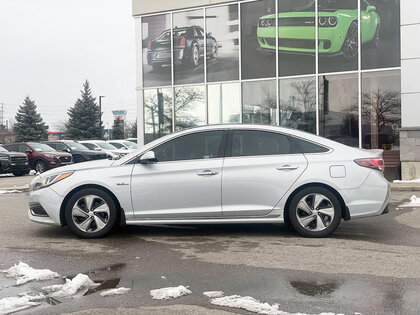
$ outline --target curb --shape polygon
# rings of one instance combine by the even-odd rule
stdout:
[[[390,183],[391,190],[394,191],[420,191],[420,184],[407,184],[401,183],[403,184],[395,183]]]
[[[23,186],[4,187],[0,187],[0,190],[6,191],[9,190],[18,190],[22,192],[28,192],[29,190],[29,185],[25,185]]]

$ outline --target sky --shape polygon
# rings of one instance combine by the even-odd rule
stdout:
[[[0,0],[0,103],[4,103],[5,119],[12,122],[19,106],[28,95],[35,101],[39,112],[51,131],[58,130],[60,124],[67,120],[67,109],[74,106],[86,79],[90,81],[93,96],[105,95],[102,101],[103,119],[106,127],[112,127],[112,110],[121,109],[127,110],[127,121],[135,121],[137,116],[135,87],[136,83],[134,20],[131,15],[131,0]]]

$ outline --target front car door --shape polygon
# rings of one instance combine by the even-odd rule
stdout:
[[[155,153],[157,162],[152,164],[136,164],[133,169],[131,184],[132,200],[134,212],[136,219],[159,218],[163,219],[213,217],[221,217],[221,185],[223,158],[227,134],[227,130],[216,130],[191,133],[170,140],[152,149]]]
[[[278,202],[304,171],[307,166],[307,160],[290,137],[280,133],[256,130],[231,130],[229,133],[226,156],[224,161],[222,183],[223,216],[256,216],[265,215],[272,211]]]

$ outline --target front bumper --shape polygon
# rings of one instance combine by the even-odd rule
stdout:
[[[60,216],[60,209],[64,198],[58,194],[50,187],[48,187],[35,191],[31,191],[29,194],[29,203],[31,206],[38,205],[42,207],[46,214],[38,215],[33,211],[29,208],[28,215],[30,220],[34,222],[46,224],[61,225]]]

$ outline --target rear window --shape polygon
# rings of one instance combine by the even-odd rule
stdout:
[[[295,138],[294,139],[294,140],[297,144],[303,153],[322,153],[327,152],[330,150],[327,148],[301,139]]]

